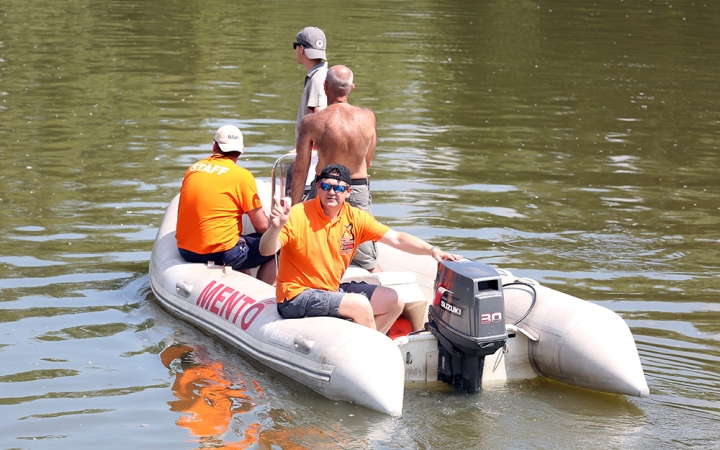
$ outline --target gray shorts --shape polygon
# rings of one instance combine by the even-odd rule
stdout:
[[[359,245],[352,261],[353,264],[357,265],[366,270],[371,270],[377,266],[378,253],[375,241],[367,241]],[[348,199],[348,203],[365,211],[371,214],[372,198],[368,185],[353,185],[353,190]]]
[[[277,305],[278,312],[283,318],[288,319],[307,317],[327,316],[341,318],[338,311],[340,306],[341,301],[345,293],[355,293],[363,295],[369,300],[377,287],[377,285],[371,285],[364,282],[341,283],[338,292],[334,292],[315,289],[307,289],[289,301],[287,300]]]

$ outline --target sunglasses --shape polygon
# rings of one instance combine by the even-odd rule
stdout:
[[[293,49],[295,49],[299,46],[305,46],[302,44],[297,42],[293,42]]]
[[[336,193],[340,194],[345,192],[348,188],[348,187],[340,185],[332,185],[328,183],[324,182],[320,182],[319,187],[324,191],[330,191],[331,189]]]

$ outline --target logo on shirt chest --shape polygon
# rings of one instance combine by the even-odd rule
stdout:
[[[340,254],[342,255],[351,254],[355,247],[355,238],[353,230],[353,224],[345,225],[340,239]]]

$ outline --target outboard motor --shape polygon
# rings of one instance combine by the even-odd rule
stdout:
[[[493,268],[485,264],[465,259],[460,261],[441,261],[438,266],[438,271],[434,287],[435,295],[433,304],[429,308],[429,322],[424,326],[438,338],[438,379],[449,383],[469,393],[473,393],[480,389],[485,356],[492,354],[504,346],[508,338],[505,323],[504,299],[500,274]]]

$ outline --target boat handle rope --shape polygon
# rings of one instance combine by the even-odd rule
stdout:
[[[492,372],[494,373],[497,369],[504,356],[508,351],[507,346],[507,342],[502,348],[500,354],[496,359]]]
[[[536,303],[537,296],[537,292],[534,286],[527,282],[522,281],[518,279],[518,280],[505,284],[503,284],[503,288],[510,286],[517,285],[522,285],[527,287],[531,289],[532,293],[532,300],[530,305],[528,309],[522,317],[512,324],[516,325],[526,318],[530,313],[533,309]]]

